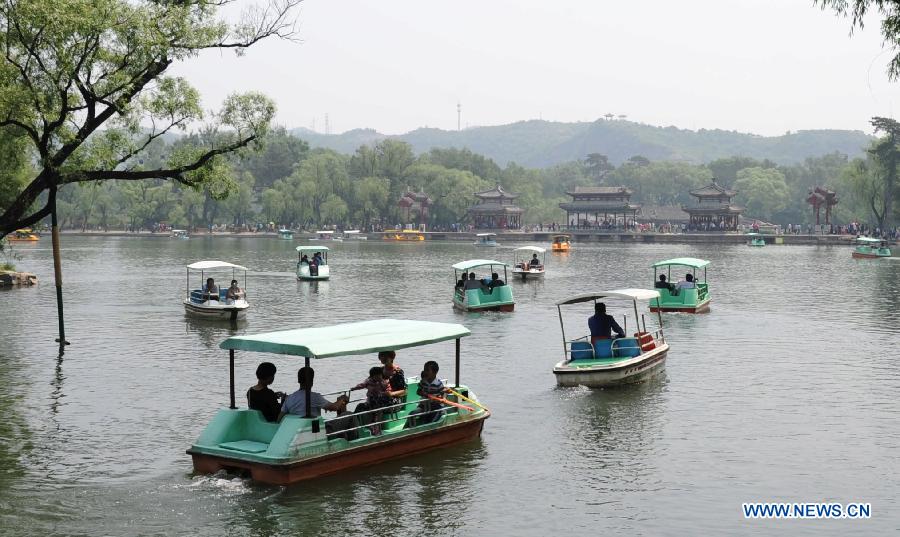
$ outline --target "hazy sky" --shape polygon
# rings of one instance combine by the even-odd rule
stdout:
[[[626,114],[631,121],[693,129],[717,128],[777,136],[788,130],[831,128],[870,130],[868,119],[874,115],[892,116],[900,94],[900,82],[889,83],[884,71],[892,52],[883,49],[877,19],[851,37],[849,21],[813,6],[812,0],[581,0],[305,0],[300,11],[300,44],[272,40],[253,47],[243,58],[228,52],[207,53],[178,67],[172,72],[186,77],[202,92],[206,108],[215,108],[230,91],[260,90],[277,101],[279,124],[325,130],[326,113],[333,133],[366,126],[393,135],[423,126],[456,129],[456,102],[462,103],[462,126],[495,125],[536,118],[560,121],[592,121],[606,113]]]

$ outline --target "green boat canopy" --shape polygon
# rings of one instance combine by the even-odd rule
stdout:
[[[652,267],[670,266],[671,265],[686,266],[699,269],[709,265],[709,261],[696,258],[686,258],[676,258],[657,262],[652,265]]]
[[[622,289],[580,294],[563,300],[556,303],[558,306],[592,301],[604,298],[620,298],[635,301],[643,301],[661,297],[660,293],[655,290],[628,288],[630,289]]]
[[[425,321],[380,319],[313,328],[307,328],[231,337],[221,343],[219,348],[320,358],[365,354],[424,345],[458,338],[470,335],[470,331],[462,325]]]
[[[491,260],[479,259],[465,261],[452,265],[452,268],[456,270],[467,270],[478,267],[483,266],[487,266],[491,265],[508,267],[509,265],[503,262]]]
[[[328,247],[315,245],[310,246],[306,246],[302,245],[295,248],[297,252],[308,251],[328,251],[329,249]]]

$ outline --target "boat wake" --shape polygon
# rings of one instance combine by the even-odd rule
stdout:
[[[192,478],[190,484],[186,485],[187,488],[208,490],[212,490],[230,494],[243,494],[252,492],[252,480],[248,478],[243,478],[230,474],[223,470],[214,474],[208,475],[197,475]]]

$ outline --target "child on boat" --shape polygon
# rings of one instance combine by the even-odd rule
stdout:
[[[420,375],[419,386],[417,392],[422,399],[415,410],[408,419],[406,425],[407,428],[430,423],[436,421],[441,417],[443,404],[429,397],[440,397],[447,391],[441,380],[437,378],[439,367],[436,361],[429,361],[425,363],[424,368]]]
[[[367,389],[366,404],[366,410],[376,410],[391,404],[390,389],[389,381],[384,376],[382,367],[375,366],[371,368],[369,372],[369,376],[362,382],[351,388],[351,391],[363,389]],[[369,428],[374,436],[381,434],[381,425],[376,423]],[[382,412],[375,412],[372,416],[375,422],[381,421],[382,417]]]

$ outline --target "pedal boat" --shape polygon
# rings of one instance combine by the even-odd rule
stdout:
[[[348,230],[344,232],[344,240],[368,240],[368,236],[361,234],[360,230]]]
[[[406,241],[425,241],[425,236],[421,232],[414,230],[404,230],[394,229],[392,230],[385,230],[383,236],[382,235],[383,240]]]
[[[11,242],[34,242],[40,240],[40,236],[29,228],[19,229],[14,232],[7,235],[6,239]]]
[[[474,245],[480,247],[496,247],[499,245],[496,241],[496,233],[478,233],[475,240]]]
[[[763,247],[767,245],[763,237],[758,233],[747,233],[746,235],[751,238],[750,239],[747,246],[756,247]]]
[[[508,285],[499,286],[491,289],[486,285],[485,279],[481,279],[484,285],[476,289],[467,289],[463,286],[454,288],[453,302],[454,308],[468,312],[476,312],[491,311],[510,312],[514,311],[515,302],[513,297],[512,288]],[[503,281],[508,283],[507,264],[502,262],[482,259],[476,259],[458,263],[452,266],[454,270],[454,282],[458,282],[460,277],[459,271],[465,274],[479,267],[489,267],[488,276],[494,271],[494,267],[503,267]]]
[[[866,237],[860,237],[855,240],[857,244],[852,254],[852,258],[865,259],[875,259],[888,257],[892,257],[892,252],[888,247],[886,241],[874,238]]]
[[[666,288],[660,288],[654,289],[659,292],[659,298],[650,300],[650,312],[661,312],[704,313],[709,311],[711,299],[709,292],[707,278],[707,267],[710,261],[694,258],[676,258],[658,262],[653,265],[654,271],[654,286],[658,279],[658,274],[661,270],[665,272],[670,283],[674,283],[672,279],[672,267],[684,266],[691,269],[695,285],[695,289],[679,289],[676,294]],[[702,280],[698,279],[697,269],[703,269],[703,275]]]
[[[534,246],[526,246],[515,249],[513,271],[514,277],[519,277],[523,281],[530,279],[543,278],[545,273],[546,257],[546,249]],[[540,265],[532,266],[530,263],[533,254],[540,254],[542,257]]]
[[[297,275],[298,280],[307,281],[315,281],[328,280],[330,277],[330,269],[328,263],[328,256],[329,248],[322,246],[312,245],[310,246],[297,246],[296,251],[298,252]],[[321,252],[323,255],[323,263],[313,266],[306,262],[301,261],[304,252],[308,253],[309,260],[315,252]]]
[[[660,296],[656,290],[634,289],[621,289],[576,295],[557,303],[562,333],[565,357],[552,368],[558,385],[563,387],[582,386],[593,388],[603,388],[639,382],[652,377],[663,369],[669,348],[663,333],[661,315],[657,313],[658,327],[654,332],[648,332],[644,315],[638,316],[638,301],[644,302]],[[632,300],[635,318],[634,326],[639,330],[631,337],[616,339],[598,339],[592,346],[590,335],[570,340],[566,339],[562,306],[596,302],[602,299],[617,299]],[[581,327],[594,312],[593,305],[588,312],[583,312],[579,319]],[[629,322],[626,315],[621,326],[627,335]]]
[[[186,240],[190,239],[189,231],[185,230],[177,229],[173,229],[171,233],[171,238],[176,239],[182,240]]]
[[[244,271],[244,283],[243,288],[246,293],[247,277],[247,268],[242,266],[220,261],[200,261],[187,266],[186,297],[183,302],[186,314],[192,317],[214,320],[226,320],[233,321],[245,319],[249,304],[246,300],[246,296],[229,304],[226,298],[228,285],[218,285],[219,289],[218,300],[208,296],[203,291],[208,271],[219,269],[231,269],[232,279],[236,279],[236,271]],[[190,289],[191,271],[200,275],[200,288]]]
[[[479,403],[476,394],[460,382],[460,339],[470,334],[469,330],[458,324],[405,320],[381,319],[322,327],[291,330],[227,338],[219,347],[229,351],[230,386],[230,406],[219,410],[187,452],[192,458],[195,472],[205,474],[226,470],[248,473],[254,481],[275,485],[286,485],[355,468],[373,465],[479,438],[490,412]],[[326,432],[329,424],[344,417],[325,419],[321,417],[287,415],[278,423],[267,422],[259,411],[240,408],[236,405],[234,375],[235,351],[261,352],[304,357],[306,367],[312,358],[321,359],[342,356],[364,355],[431,344],[455,339],[455,382],[452,388],[466,399],[447,393],[448,404],[439,410],[440,417],[431,423],[406,428],[407,417],[416,410],[418,378],[409,378],[406,402],[382,410],[381,434],[373,437],[368,424],[342,429],[340,433],[355,431],[355,435],[338,438]]]
[[[552,239],[551,248],[551,252],[569,252],[571,249],[571,235],[554,235]]]
[[[285,240],[293,240],[293,231],[289,229],[285,228],[282,228],[278,230],[279,238]]]

